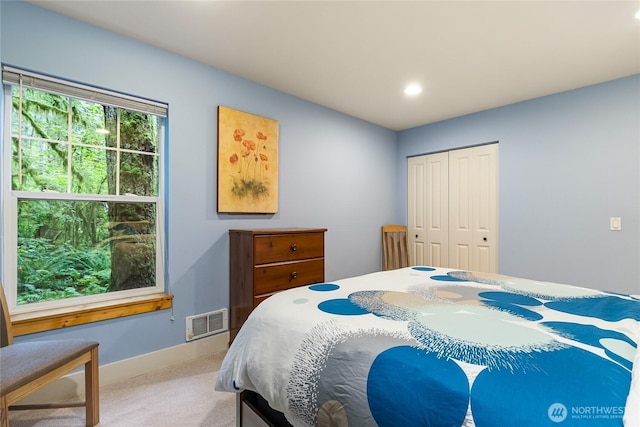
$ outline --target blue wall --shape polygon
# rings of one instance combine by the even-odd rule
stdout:
[[[1,59],[4,63],[169,103],[168,210],[169,214],[169,276],[174,298],[174,322],[169,321],[170,311],[150,313],[18,338],[23,341],[55,337],[90,337],[101,342],[101,363],[107,363],[185,342],[185,316],[228,307],[228,229],[263,227],[326,227],[326,280],[373,272],[381,268],[380,225],[395,221],[396,133],[163,51],[136,42],[23,2],[1,2]],[[280,120],[280,188],[279,213],[275,215],[221,215],[216,212],[217,105],[221,105]]]
[[[23,2],[0,2],[0,59],[4,63],[166,102],[170,109],[168,167],[169,177],[169,276],[174,298],[174,322],[169,321],[170,311],[155,312],[17,338],[24,341],[54,337],[85,337],[100,340],[102,364],[184,343],[186,316],[228,306],[228,229],[260,227],[326,227],[326,277],[328,281],[381,269],[380,224],[406,221],[406,157],[414,155],[494,141],[500,141],[499,203],[500,269],[502,273],[629,292],[640,292],[640,214],[640,75],[395,133],[186,59],[79,22]],[[280,120],[280,194],[278,215],[223,215],[216,213],[216,113],[218,104]],[[609,216],[622,216],[623,231],[612,232],[608,230]]]
[[[629,77],[403,131],[398,134],[397,181],[400,192],[397,204],[400,218],[406,218],[406,157],[489,142],[499,141],[499,271],[503,274],[554,281],[628,293],[640,293],[640,232],[639,223],[640,204],[640,74]],[[609,231],[609,217],[622,217],[622,231]]]

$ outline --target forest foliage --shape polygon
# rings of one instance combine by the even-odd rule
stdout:
[[[11,186],[13,191],[30,193],[29,197],[18,197],[17,231],[18,304],[60,299],[155,285],[155,203],[116,200],[113,195],[158,196],[158,146],[159,118],[151,115],[16,86],[12,93],[12,155]],[[95,195],[103,195],[102,200]]]

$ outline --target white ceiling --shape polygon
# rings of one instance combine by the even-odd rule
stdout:
[[[296,96],[394,130],[400,130],[588,85],[640,73],[640,20],[633,17],[640,8],[640,1],[247,1],[207,1],[27,0],[30,2]],[[404,85],[416,81],[425,88],[418,97],[410,98],[403,94]]]

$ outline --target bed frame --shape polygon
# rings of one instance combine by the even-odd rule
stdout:
[[[257,393],[250,391],[244,391],[236,395],[236,427],[293,427],[288,422],[282,413],[272,409],[264,398]]]

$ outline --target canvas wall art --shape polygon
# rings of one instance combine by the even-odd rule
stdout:
[[[279,126],[278,121],[225,107],[219,105],[218,110],[218,212],[231,213],[278,213],[278,136]]]

